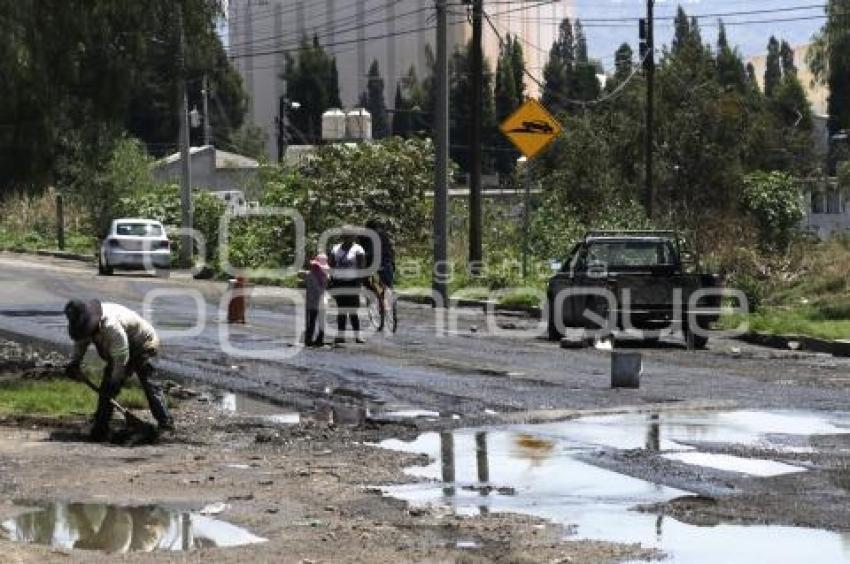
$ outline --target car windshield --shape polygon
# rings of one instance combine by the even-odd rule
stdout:
[[[116,234],[122,236],[155,237],[160,237],[162,234],[162,228],[159,224],[143,223],[119,223],[116,227]]]
[[[661,241],[619,241],[617,242],[600,242],[592,243],[588,246],[587,257],[587,267],[634,267],[667,266],[674,264],[672,246],[669,242]]]

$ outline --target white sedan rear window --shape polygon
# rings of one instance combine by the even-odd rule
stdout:
[[[160,225],[145,223],[119,223],[116,227],[116,234],[122,236],[156,237],[162,236],[162,229]]]

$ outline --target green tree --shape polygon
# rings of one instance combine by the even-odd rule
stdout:
[[[404,98],[400,81],[396,87],[392,119],[392,135],[405,138],[409,137],[412,131],[410,109],[411,109],[409,101]]]
[[[677,12],[674,21],[674,35],[671,46],[672,53],[676,54],[690,44],[691,36],[690,21],[681,5],[677,7]]]
[[[470,135],[470,121],[468,117],[472,115],[471,55],[471,42],[463,48],[456,48],[450,60],[450,135],[452,159],[465,171],[469,171]],[[483,62],[482,101],[482,140],[484,147],[498,144],[493,93],[493,75],[486,57]],[[485,154],[485,169],[492,169],[493,157]]]
[[[589,60],[587,41],[580,20],[576,20],[574,27],[575,45],[575,64],[571,84],[569,90],[568,97],[572,99],[587,101],[599,98],[601,87],[596,75],[598,70],[598,64]]]
[[[400,79],[398,87],[396,100],[399,100],[398,91],[400,91],[402,106],[401,113],[397,105],[393,119],[393,134],[407,137],[417,134],[427,134],[431,125],[431,118],[434,98],[431,89],[434,80],[428,75],[423,82],[418,79],[415,67],[411,65],[406,75]],[[433,61],[429,56],[430,49],[426,46],[426,60]],[[396,119],[398,123],[399,130],[396,132]]]
[[[368,72],[367,89],[361,98],[365,101],[365,107],[371,115],[372,121],[372,130],[373,138],[380,139],[387,137],[390,133],[390,127],[384,94],[384,81],[380,74],[379,66],[377,60],[373,60]]]
[[[632,73],[634,68],[633,58],[634,54],[632,49],[628,43],[622,43],[615,53],[615,72],[610,87],[611,91],[616,86],[627,80]]]
[[[768,47],[764,77],[764,94],[769,98],[773,97],[781,81],[782,76],[782,72],[780,50],[780,45],[777,39],[773,36],[771,36],[768,43]]]
[[[825,23],[813,40],[813,45],[807,55],[807,62],[817,81],[829,87],[828,110],[829,117],[828,128],[831,135],[838,134],[841,130],[850,129],[850,15],[850,0],[829,0],[826,10],[827,18]]]
[[[748,86],[748,76],[742,59],[736,49],[732,49],[729,44],[726,34],[725,27],[721,21],[717,45],[717,70],[720,83],[727,88],[732,88],[742,93],[746,91]]]
[[[569,18],[564,18],[559,25],[559,31],[558,36],[551,47],[548,60],[543,70],[544,85],[542,95],[542,103],[551,111],[558,113],[568,110],[568,103],[575,61],[575,42],[572,25]]]
[[[222,13],[218,0],[153,0],[144,3],[107,0],[96,2],[69,0],[57,3],[46,0],[22,2],[0,0],[4,32],[0,37],[0,149],[0,187],[17,184],[39,187],[58,180],[69,182],[69,174],[80,175],[82,168],[107,159],[123,129],[140,138],[152,152],[162,154],[177,147],[177,78],[183,74],[176,57],[179,35],[176,24],[176,10],[182,11],[187,48],[186,72],[191,78],[207,74],[217,95],[212,118],[215,131],[225,137],[241,125],[246,102],[242,85],[225,54],[214,25]],[[78,166],[70,166],[71,155],[83,159]],[[199,84],[190,84],[190,91],[195,97]]]
[[[303,38],[295,56],[287,52],[285,56],[285,64],[282,79],[286,81],[288,98],[300,102],[300,108],[289,116],[289,121],[297,139],[304,143],[316,143],[321,137],[321,116],[328,109],[339,106],[338,78],[334,58],[323,49],[316,35],[312,41]]]
[[[431,200],[429,193],[433,186],[433,146],[428,139],[402,139],[394,137],[367,144],[345,145],[338,144],[321,146],[312,160],[295,171],[267,165],[261,173],[259,182],[263,193],[261,204],[271,206],[297,208],[303,216],[308,227],[308,241],[313,247],[320,233],[326,229],[347,223],[362,224],[365,217],[380,216],[388,225],[398,246],[416,250],[427,248],[431,226]],[[291,229],[277,221],[255,223],[239,247],[245,263],[283,260],[278,258],[291,255],[294,244]]]
[[[518,36],[515,36],[512,44],[511,55],[511,67],[513,72],[514,88],[517,98],[521,102],[525,100],[526,94],[526,88],[525,84],[526,74],[526,68],[524,52]]]
[[[501,47],[496,69],[494,97],[496,121],[500,123],[518,108],[524,102],[524,85],[522,78],[524,71],[524,61],[522,57],[522,50],[517,40],[508,35]],[[508,140],[501,136],[495,138],[496,144],[494,148],[496,153],[494,161],[499,172],[506,173],[513,171],[519,154]],[[518,70],[515,65],[522,65]]]
[[[496,68],[494,98],[496,118],[500,122],[513,112],[523,102],[523,91],[517,91],[517,73],[514,67],[517,61],[514,48],[515,40],[508,34],[503,45],[501,46]]]
[[[788,42],[782,39],[780,46],[780,58],[783,77],[797,74],[797,68],[794,61],[794,52]]]

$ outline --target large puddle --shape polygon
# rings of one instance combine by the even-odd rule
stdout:
[[[850,562],[850,535],[804,528],[724,525],[706,528],[684,524],[672,518],[629,510],[637,505],[665,501],[692,493],[664,486],[593,466],[579,459],[603,448],[651,450],[665,456],[677,456],[681,462],[757,476],[806,471],[800,467],[774,461],[712,456],[698,451],[701,443],[732,443],[767,446],[775,450],[808,448],[808,435],[847,433],[849,416],[828,417],[804,412],[775,412],[737,411],[594,417],[550,424],[513,426],[423,434],[410,443],[392,439],[380,444],[391,449],[428,454],[434,460],[429,466],[408,468],[408,473],[434,481],[385,488],[386,493],[418,505],[432,504],[447,505],[459,514],[472,515],[494,512],[521,512],[573,526],[577,538],[606,540],[657,548],[670,555],[673,562],[704,563],[755,561],[760,562],[800,562],[815,556],[818,562]]]
[[[73,549],[93,550],[115,553],[162,551],[183,551],[211,547],[232,547],[263,542],[267,540],[234,525],[196,513],[179,511],[159,506],[122,506],[92,503],[73,503],[55,502],[43,508],[0,523],[0,536],[18,542],[39,544],[62,550]]]

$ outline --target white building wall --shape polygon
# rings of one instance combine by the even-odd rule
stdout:
[[[250,99],[249,119],[268,133],[267,153],[271,159],[277,158],[276,119],[278,111],[278,100],[285,88],[279,77],[283,70],[283,51],[296,51],[302,37],[318,35],[321,44],[337,58],[342,103],[347,107],[354,107],[366,86],[368,67],[377,59],[385,85],[385,96],[388,106],[392,107],[397,82],[414,66],[420,78],[428,74],[426,66],[426,44],[434,48],[435,40],[433,0],[228,0],[228,48],[235,66],[244,80]],[[501,3],[485,8],[502,36],[508,33],[519,37],[524,49],[528,69],[539,81],[551,45],[557,35],[557,22],[571,11],[570,2],[560,1],[540,6],[526,1]],[[465,16],[465,9],[451,2],[449,37],[451,51],[471,38],[471,29]],[[484,27],[484,52],[494,72],[500,42],[485,20]],[[527,80],[527,95],[538,96],[538,89],[532,80]]]

